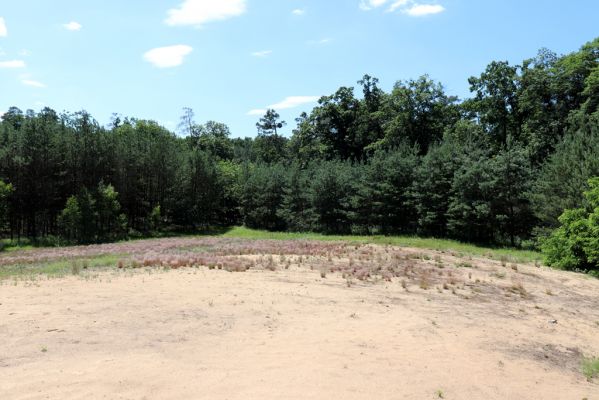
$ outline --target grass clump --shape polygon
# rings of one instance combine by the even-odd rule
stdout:
[[[221,236],[228,237],[254,239],[289,240],[297,239],[308,240],[339,241],[346,241],[361,244],[377,244],[419,248],[441,251],[451,251],[460,257],[465,254],[483,256],[499,260],[503,257],[506,261],[523,263],[528,262],[533,262],[541,258],[541,254],[534,251],[509,248],[485,247],[447,239],[424,238],[412,236],[390,236],[376,235],[370,236],[348,235],[327,235],[315,233],[271,232],[251,229],[244,227],[234,227]]]
[[[582,363],[582,371],[586,378],[590,381],[595,378],[599,377],[599,358],[585,358]]]

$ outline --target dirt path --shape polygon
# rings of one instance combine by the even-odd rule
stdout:
[[[307,268],[292,268],[274,271],[254,270],[240,273],[194,268],[167,271],[155,270],[116,271],[57,279],[20,282],[5,281],[0,287],[0,399],[436,399],[599,399],[599,384],[587,382],[579,371],[582,355],[599,355],[599,282],[583,276],[519,265],[518,272],[476,259],[477,266],[468,274],[480,277],[481,286],[470,296],[454,294],[438,285],[426,288],[394,278],[391,282],[352,282],[350,287],[340,273],[329,273],[325,278]],[[505,281],[523,283],[527,296],[510,295],[493,289]]]

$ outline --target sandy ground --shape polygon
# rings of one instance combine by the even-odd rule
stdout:
[[[440,280],[424,286],[416,280],[366,281],[344,279],[340,273],[328,273],[323,279],[319,271],[298,265],[273,271],[258,269],[235,273],[205,268],[114,270],[60,278],[0,283],[0,399],[436,399],[599,399],[599,384],[587,381],[580,371],[581,357],[599,355],[599,281],[579,275],[518,264],[517,270],[490,260],[474,259],[472,268],[445,267],[464,279],[461,290],[444,289]],[[449,264],[452,255],[436,254]],[[509,289],[521,285],[527,292]]]

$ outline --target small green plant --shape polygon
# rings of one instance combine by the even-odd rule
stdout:
[[[436,397],[440,399],[444,399],[445,397],[444,392],[440,389],[436,391]]]
[[[79,275],[81,271],[81,267],[79,263],[75,261],[71,263],[71,273],[74,275]]]
[[[455,267],[460,268],[474,268],[474,267],[471,263],[467,262],[461,262],[455,265],[457,266]]]
[[[42,346],[41,351],[42,352],[44,353],[48,351],[46,346]]]
[[[584,358],[582,364],[582,371],[586,378],[590,381],[599,376],[599,358]]]

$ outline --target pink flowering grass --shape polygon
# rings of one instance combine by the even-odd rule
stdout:
[[[165,238],[96,245],[33,249],[0,254],[0,269],[21,266],[33,267],[54,262],[75,262],[79,260],[93,260],[94,258],[115,256],[119,258],[112,265],[119,268],[159,268],[174,269],[203,267],[215,270],[223,270],[233,272],[243,272],[251,269],[275,271],[292,267],[320,271],[321,277],[333,272],[360,282],[389,282],[396,278],[408,279],[417,282],[423,277],[432,285],[438,283],[447,283],[448,278],[441,274],[431,273],[432,263],[420,258],[415,258],[400,248],[338,242],[330,242],[311,240],[292,240],[248,239],[217,237],[187,237],[183,238]],[[453,275],[450,282],[455,283],[460,281]]]

